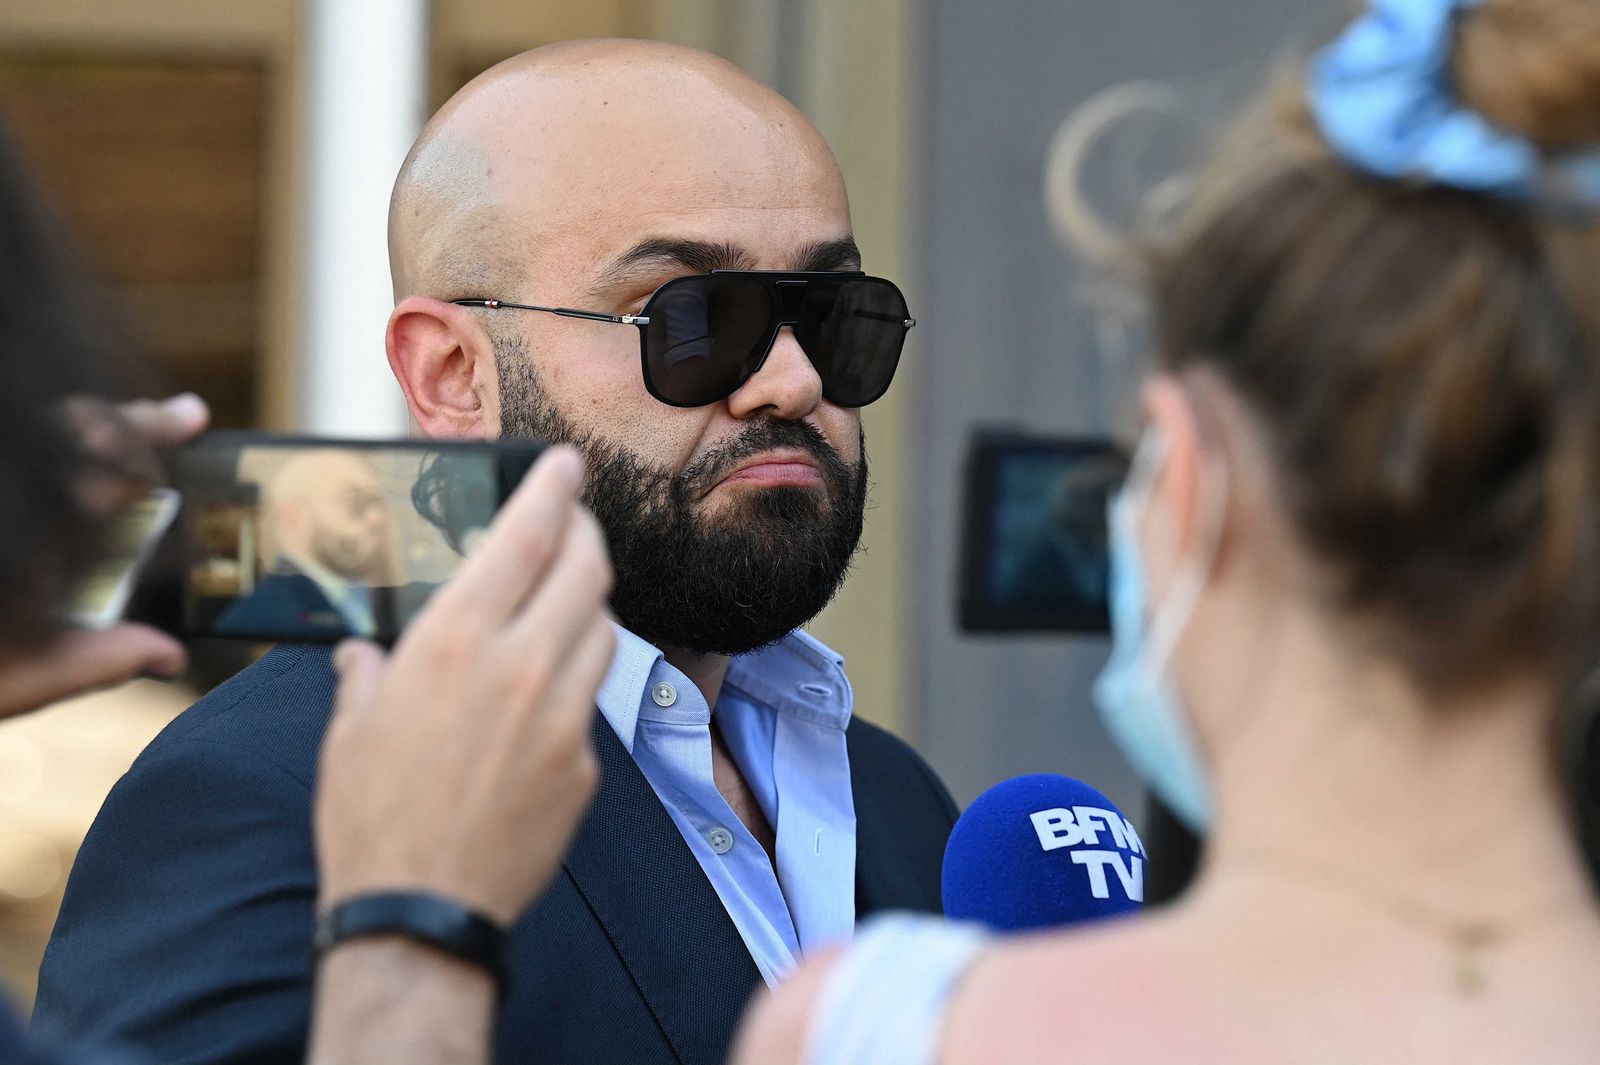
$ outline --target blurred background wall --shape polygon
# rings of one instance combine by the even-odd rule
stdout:
[[[330,360],[372,377],[380,406],[350,419],[350,432],[406,431],[383,361],[381,312],[329,352],[317,316],[337,313],[311,254],[320,163],[308,147],[341,94],[381,94],[395,65],[372,61],[318,68],[330,15],[368,19],[371,48],[395,39],[397,11],[418,12],[425,36],[403,81],[417,90],[414,124],[486,66],[535,45],[579,37],[622,35],[675,40],[721,53],[787,94],[813,118],[840,157],[868,269],[901,280],[917,319],[894,391],[865,413],[875,479],[862,558],[842,594],[812,629],[847,655],[859,713],[903,733],[927,753],[963,802],[1002,777],[1048,768],[1084,776],[1133,809],[1139,796],[1093,720],[1086,689],[1106,650],[1099,639],[962,637],[954,626],[954,576],[962,452],[974,426],[1001,425],[1053,433],[1129,433],[1131,364],[1098,348],[1104,338],[1084,298],[1093,279],[1053,242],[1042,204],[1045,149],[1064,114],[1098,91],[1133,78],[1175,79],[1221,106],[1250,80],[1268,50],[1324,28],[1344,5],[1338,0],[1117,0],[352,0],[56,0],[0,5],[0,114],[80,240],[88,263],[125,311],[130,350],[153,362],[152,389],[192,388],[209,398],[221,426],[339,431],[340,408],[325,405]],[[237,662],[215,658],[190,687],[141,684],[0,726],[0,976],[28,990],[72,857],[106,791],[155,731]],[[357,198],[367,212],[386,203],[391,164]],[[386,270],[382,241],[351,251],[362,270]]]
[[[1241,102],[1273,58],[1300,56],[1353,7],[1342,0],[1115,0],[1008,0],[1004,4],[924,0],[910,46],[919,80],[914,136],[919,183],[912,261],[918,284],[918,372],[900,398],[911,405],[916,444],[909,480],[906,553],[916,565],[908,588],[914,737],[962,802],[1004,777],[1035,771],[1060,771],[1093,783],[1131,814],[1143,805],[1139,790],[1099,725],[1087,693],[1108,649],[1099,638],[962,636],[954,620],[962,458],[971,432],[977,425],[1056,434],[1114,435],[1131,445],[1138,431],[1137,376],[1145,362],[1137,331],[1122,336],[1100,276],[1053,237],[1043,182],[1051,141],[1068,113],[1111,88],[1149,79],[1173,85],[1182,108],[1165,121],[1128,119],[1121,143],[1108,141],[1087,160],[1083,180],[1096,205],[1113,220],[1128,218],[1143,195],[1187,160],[1184,149]]]

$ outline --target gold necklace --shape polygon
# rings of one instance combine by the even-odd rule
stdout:
[[[1592,898],[1586,891],[1577,895],[1568,892],[1500,918],[1463,918],[1381,886],[1341,867],[1307,858],[1266,851],[1251,851],[1229,856],[1236,861],[1259,864],[1324,890],[1343,890],[1406,925],[1421,928],[1444,939],[1451,948],[1455,988],[1464,998],[1481,996],[1488,984],[1483,955],[1508,939],[1559,919],[1575,916]]]

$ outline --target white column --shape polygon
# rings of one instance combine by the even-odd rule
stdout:
[[[386,320],[393,303],[386,244],[387,203],[394,177],[425,117],[428,64],[429,0],[305,0],[307,173],[302,245],[305,257],[304,325],[296,420],[306,433],[343,437],[405,436],[408,421],[403,399],[386,363],[383,341]]]

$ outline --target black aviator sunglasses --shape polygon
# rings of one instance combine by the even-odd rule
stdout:
[[[482,299],[458,299],[454,304],[492,309],[517,309],[638,327],[641,332],[641,356],[645,388],[658,400],[674,407],[699,407],[729,397],[762,368],[782,327],[789,326],[820,377],[824,398],[842,407],[861,407],[885,394],[896,370],[906,334],[915,323],[896,284],[857,272],[810,272],[715,270],[670,280],[653,293],[636,316]]]

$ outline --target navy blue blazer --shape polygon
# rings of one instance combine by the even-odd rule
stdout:
[[[12,1065],[49,1065],[59,1059],[45,1057],[43,1050],[28,1040],[8,1001],[0,1000],[0,1061]]]
[[[335,687],[327,648],[284,646],[211,693],[162,731],[113,790],[81,848],[42,967],[34,1022],[38,1034],[68,1041],[116,1042],[145,1049],[164,1065],[200,1062],[299,1062],[303,1058],[311,1001],[311,937],[317,884],[311,830],[314,770]],[[513,929],[509,947],[510,982],[495,1036],[496,1060],[510,1063],[714,1065],[726,1058],[739,1018],[761,977],[738,932],[659,800],[607,723],[597,716],[594,737],[602,770],[598,795],[550,889]],[[902,741],[857,720],[847,734],[858,829],[857,907],[860,917],[889,908],[939,912],[941,854],[958,810],[931,770]]]

